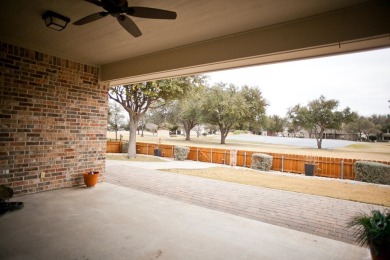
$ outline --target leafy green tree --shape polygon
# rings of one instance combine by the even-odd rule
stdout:
[[[269,121],[267,116],[263,115],[265,116],[263,116],[257,120],[248,124],[248,130],[254,133],[255,134],[260,134],[265,130],[267,129],[269,125]]]
[[[336,111],[339,101],[333,99],[327,100],[322,94],[320,98],[309,102],[307,106],[297,105],[289,109],[288,113],[288,117],[292,120],[293,125],[302,127],[307,130],[314,132],[315,137],[317,141],[317,145],[318,149],[322,149],[322,144],[323,134],[326,129],[335,129],[340,130],[343,123],[348,123],[354,121],[357,117],[357,113],[351,112],[349,106],[342,111]]]
[[[377,137],[381,137],[384,133],[387,133],[387,131],[390,131],[390,117],[389,117],[386,115],[380,115],[374,114],[369,117],[368,120],[374,124],[375,126],[370,133],[376,135]]]
[[[268,117],[268,125],[267,130],[276,133],[283,132],[284,128],[284,127],[286,124],[286,120],[283,118],[277,115],[273,115]]]
[[[375,124],[373,123],[365,117],[361,116],[354,121],[350,123],[345,126],[345,130],[350,133],[355,134],[359,137],[359,141],[360,139],[361,141],[364,134],[367,139],[369,135],[373,128],[374,129],[375,128]]]
[[[266,106],[268,106],[268,102],[266,100],[262,95],[262,93],[259,87],[251,87],[244,84],[240,92],[243,96],[248,107],[247,117],[242,118],[242,121],[248,125],[248,130],[252,127],[256,127],[262,129],[266,119]]]
[[[144,116],[143,119],[144,117],[145,122],[156,124],[158,127],[162,126],[162,124],[166,123],[167,119],[166,120],[167,110],[167,105],[156,108],[148,110]]]
[[[167,115],[168,121],[173,124],[179,123],[183,128],[185,132],[186,140],[190,141],[190,132],[194,127],[200,123],[202,117],[201,110],[202,105],[201,100],[204,95],[205,88],[197,86],[191,90],[188,94],[186,98],[179,100],[174,101],[169,107],[169,111]]]
[[[153,81],[127,85],[121,85],[112,87],[109,92],[109,97],[123,107],[129,115],[129,143],[128,158],[136,158],[136,132],[139,121],[145,114],[150,109],[161,107],[172,100],[183,98],[188,92],[199,78],[199,76],[189,76],[187,77],[182,77],[171,79]]]
[[[287,131],[289,136],[292,137],[297,137],[297,134],[301,131],[301,127],[293,124],[288,118],[285,118],[285,127],[287,127]]]
[[[215,134],[218,130],[218,126],[210,124],[206,124],[205,127],[206,132],[209,134]],[[203,116],[202,117],[203,119]]]
[[[266,102],[262,97],[260,90],[257,88],[243,87],[241,91],[232,84],[228,85],[224,83],[218,83],[207,90],[202,101],[202,109],[201,109],[203,121],[212,125],[218,125],[221,135],[221,144],[225,144],[225,140],[230,130],[234,127],[246,122],[254,122],[264,117]]]

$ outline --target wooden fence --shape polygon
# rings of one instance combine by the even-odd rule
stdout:
[[[122,142],[120,141],[107,141],[107,145],[106,152],[109,153],[121,153],[122,149]]]
[[[355,179],[354,166],[356,159],[348,159],[327,157],[315,156],[314,159],[316,163],[315,174],[317,176],[346,179]],[[308,156],[304,155],[269,153],[265,152],[273,157],[273,163],[271,169],[277,171],[304,174],[304,164]],[[230,165],[230,149],[203,148],[199,147],[189,147],[190,151],[187,158],[189,160],[221,164]],[[143,143],[137,142],[136,148],[138,154],[153,155],[155,154],[154,150],[158,147],[161,151],[161,156],[173,158],[174,152],[174,145],[157,144]],[[247,151],[238,150],[237,153],[236,165],[250,168],[252,163],[252,154],[261,152]],[[117,152],[121,151],[117,142],[107,142],[107,152],[116,152],[111,148],[115,146],[117,147],[116,153]],[[378,161],[379,163],[390,164],[390,162]]]

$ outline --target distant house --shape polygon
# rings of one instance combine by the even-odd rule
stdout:
[[[169,137],[170,135],[170,134],[169,130],[163,129],[159,129],[158,131],[157,129],[157,134],[158,132],[157,136],[160,137]]]
[[[382,140],[385,141],[390,141],[390,133],[388,129],[387,133],[382,134]]]
[[[358,139],[358,135],[336,130],[326,130],[323,135],[323,139],[327,139],[344,140],[357,141]],[[305,130],[301,130],[300,132],[291,134],[288,136],[295,137],[314,138],[315,138],[315,136],[314,132],[310,133],[309,131]]]
[[[359,136],[356,134],[349,133],[341,131],[335,130],[325,130],[323,138],[325,139],[329,139],[344,140],[357,141]]]

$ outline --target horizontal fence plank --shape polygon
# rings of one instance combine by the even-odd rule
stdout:
[[[314,159],[316,165],[315,170],[315,176],[355,180],[354,163],[359,160],[354,159],[350,159],[327,157],[315,156]],[[189,147],[190,149],[187,159],[195,161],[214,163],[224,165],[231,165],[231,150],[229,149],[208,148],[196,147]],[[271,155],[273,157],[272,170],[300,174],[304,174],[305,172],[304,168],[305,162],[308,156],[304,155],[271,153],[261,152],[265,154]],[[174,158],[174,145],[156,144],[137,142],[136,147],[138,154],[153,155],[155,154],[155,149],[161,149],[161,156],[164,157]],[[252,164],[252,155],[259,152],[241,150],[237,150],[236,166],[246,167],[250,168]],[[107,152],[116,152],[114,151],[120,152],[121,146],[120,142],[111,142],[107,141]],[[390,164],[390,162],[382,161],[375,161],[377,162],[386,164]]]
[[[119,141],[107,141],[107,145],[106,152],[109,153],[121,153],[122,143]]]

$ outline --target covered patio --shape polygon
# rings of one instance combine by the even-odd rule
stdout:
[[[84,16],[103,11],[100,1],[59,0],[55,1],[44,0],[36,1],[22,0],[5,2],[0,10],[0,117],[1,121],[0,146],[0,183],[12,187],[17,195],[81,185],[82,171],[95,169],[104,175],[105,157],[105,142],[107,123],[107,92],[110,86],[239,67],[374,49],[390,46],[389,30],[390,12],[388,1],[382,0],[313,1],[309,0],[291,1],[278,0],[270,1],[253,0],[242,2],[173,0],[169,1],[135,2],[130,1],[129,6],[138,5],[177,12],[177,20],[146,19],[132,16],[133,21],[143,33],[140,37],[133,37],[111,15],[81,26],[71,24]],[[70,23],[60,32],[45,26],[43,16],[48,10],[70,19]],[[104,5],[113,2],[104,0]],[[127,1],[117,1],[123,5]]]
[[[106,175],[106,181],[93,188],[77,187],[21,196],[16,199],[25,201],[25,209],[9,213],[0,218],[0,259],[7,259],[211,259],[366,259],[370,259],[369,251],[354,244],[343,234],[348,232],[339,228],[346,217],[350,214],[368,206],[363,204],[288,192],[252,187],[245,185],[210,180],[124,165],[121,161],[110,161]],[[307,211],[308,207],[313,208],[313,203],[319,206],[311,212]],[[297,231],[296,221],[303,227]],[[257,212],[262,219],[258,221]]]
[[[82,172],[86,170],[99,170],[104,181],[106,161],[107,93],[110,86],[254,65],[389,47],[390,6],[386,0],[314,1],[310,0],[288,1],[281,0],[209,1],[174,0],[166,1],[129,1],[129,5],[139,5],[176,11],[179,17],[173,21],[133,18],[144,35],[137,38],[131,37],[111,15],[87,25],[77,26],[71,23],[86,16],[103,10],[89,1],[69,0],[4,1],[0,10],[0,184],[13,187],[17,200],[25,201],[25,209],[0,217],[1,242],[0,259],[40,259],[44,258],[73,259],[130,259],[176,258],[187,259],[215,259],[216,255],[226,258],[306,258],[334,258],[330,248],[339,253],[340,259],[354,259],[366,256],[366,251],[353,245],[271,225],[103,182],[94,189],[82,189]],[[53,11],[72,20],[63,31],[55,31],[45,26],[42,16],[47,11]]]

